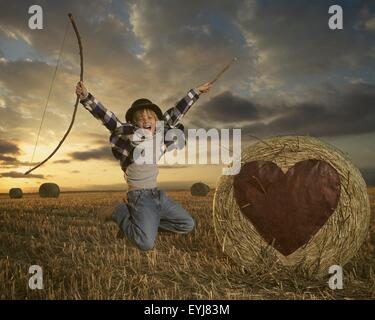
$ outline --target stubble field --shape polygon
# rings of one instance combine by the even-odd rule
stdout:
[[[155,248],[148,252],[142,252],[128,245],[126,240],[115,239],[118,228],[115,224],[100,225],[95,219],[97,212],[115,203],[124,196],[121,192],[64,193],[57,199],[44,199],[32,194],[25,195],[23,199],[12,200],[6,195],[0,195],[0,299],[375,299],[375,223],[374,219],[375,203],[375,188],[369,189],[372,213],[371,228],[368,238],[355,258],[344,267],[344,289],[332,291],[327,284],[327,279],[317,281],[298,274],[265,270],[246,270],[237,265],[224,255],[216,240],[212,220],[212,210],[213,191],[206,197],[192,197],[188,191],[167,192],[169,196],[183,205],[191,214],[196,222],[196,227],[189,235],[159,234]],[[43,268],[44,290],[30,290],[28,284],[30,276],[28,272],[30,265],[39,265]]]

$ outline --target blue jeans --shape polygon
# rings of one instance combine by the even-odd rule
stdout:
[[[117,206],[112,215],[113,220],[117,223],[124,233],[133,244],[140,249],[145,251],[153,249],[157,234],[158,229],[179,233],[188,233],[194,228],[194,221],[187,211],[178,204],[167,197],[164,191],[156,189],[147,189],[133,190],[128,192],[128,203],[124,203]]]

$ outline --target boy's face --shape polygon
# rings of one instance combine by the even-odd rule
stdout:
[[[135,112],[133,119],[133,122],[137,127],[150,131],[151,136],[155,133],[156,127],[157,116],[156,116],[155,112],[149,109],[145,109]]]

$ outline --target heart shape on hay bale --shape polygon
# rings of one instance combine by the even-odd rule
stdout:
[[[327,221],[337,207],[340,196],[340,178],[338,172],[329,164],[323,160],[309,159],[298,162],[285,173],[273,162],[259,160],[245,163],[238,174],[234,178],[233,183],[235,199],[241,211],[251,222],[257,231],[268,243],[285,256],[289,255],[307,243]]]

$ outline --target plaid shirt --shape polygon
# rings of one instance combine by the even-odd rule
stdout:
[[[80,101],[87,110],[96,118],[101,121],[106,128],[111,132],[110,141],[114,157],[120,161],[121,168],[125,172],[128,166],[133,162],[133,152],[136,145],[133,140],[133,136],[135,132],[139,128],[132,124],[127,122],[123,123],[117,118],[115,114],[105,108],[100,102],[96,100],[94,96],[89,93],[88,97]],[[168,130],[174,128],[183,129],[183,125],[179,123],[182,118],[199,97],[199,91],[196,89],[191,89],[175,106],[169,109],[163,114],[164,128],[164,138]],[[167,151],[173,150],[175,146],[173,141],[166,141],[163,139],[164,143],[161,149],[161,156]]]

